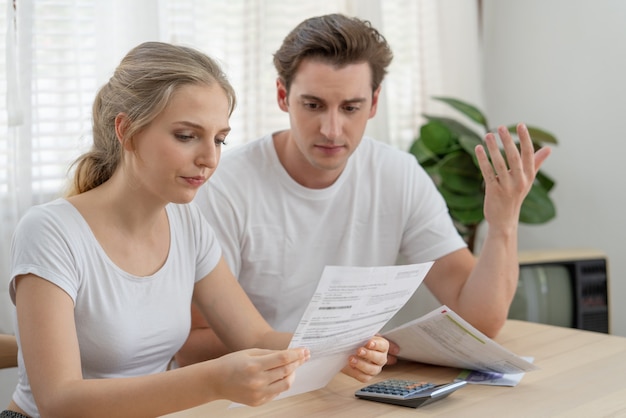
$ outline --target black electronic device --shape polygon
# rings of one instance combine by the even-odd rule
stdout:
[[[362,399],[379,402],[415,408],[426,405],[445,398],[455,391],[465,386],[466,381],[458,381],[441,384],[408,380],[392,379],[388,379],[380,382],[371,384],[360,389],[355,392],[355,396]]]
[[[548,250],[519,252],[520,273],[518,287],[509,311],[509,318],[605,333],[610,333],[608,297],[609,279],[607,257],[599,251],[569,249],[571,250]]]

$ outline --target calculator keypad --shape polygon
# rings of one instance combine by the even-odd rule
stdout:
[[[383,396],[396,398],[399,399],[404,399],[416,395],[423,391],[434,387],[434,383],[394,379],[389,379],[382,382],[372,384],[361,389],[360,392],[364,394]]]

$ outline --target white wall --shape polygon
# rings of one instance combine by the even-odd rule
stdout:
[[[626,294],[626,257],[623,253],[626,230],[626,185],[624,172],[626,153],[625,105],[626,89],[626,2],[619,0],[484,0],[484,41],[485,109],[492,125],[521,121],[543,127],[553,132],[559,140],[544,168],[558,183],[552,194],[557,207],[557,218],[542,226],[521,226],[520,249],[585,247],[603,250],[609,257],[611,332],[626,337],[626,305],[619,302]]]

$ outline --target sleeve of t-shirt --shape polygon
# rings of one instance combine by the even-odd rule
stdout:
[[[415,263],[435,260],[466,246],[466,244],[456,229],[450,215],[445,201],[430,177],[423,168],[414,161],[408,167],[409,173],[404,177],[406,180],[405,201],[409,215],[408,221],[403,236],[401,252],[409,262]]]
[[[53,283],[62,289],[75,301],[79,286],[79,277],[75,260],[77,248],[73,248],[71,244],[71,229],[60,220],[58,214],[42,207],[34,206],[27,211],[18,224],[13,236],[11,248],[11,279],[9,289],[11,300],[15,304],[15,278],[20,275],[33,274]]]

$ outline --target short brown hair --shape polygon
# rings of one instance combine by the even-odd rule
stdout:
[[[365,62],[369,64],[372,75],[371,86],[373,91],[378,88],[387,72],[386,68],[390,63],[393,57],[391,49],[383,35],[367,21],[339,14],[330,14],[306,19],[293,29],[284,39],[281,46],[274,55],[273,61],[279,77],[288,91],[296,72],[301,62],[306,58],[314,58],[338,67],[342,67],[351,64]]]

